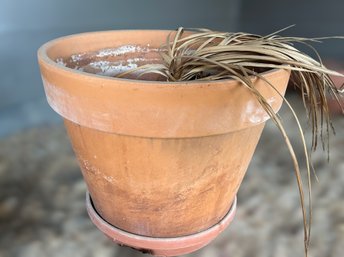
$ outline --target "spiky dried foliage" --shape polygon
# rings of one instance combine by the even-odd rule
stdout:
[[[165,77],[167,81],[187,81],[191,80],[210,81],[225,79],[233,79],[240,82],[251,91],[279,129],[285,141],[291,156],[298,186],[303,217],[305,255],[308,256],[312,215],[311,180],[311,171],[312,167],[309,153],[303,131],[296,113],[281,93],[280,96],[288,106],[295,118],[302,142],[307,169],[308,203],[309,208],[307,212],[303,186],[303,182],[298,159],[280,118],[274,111],[265,98],[256,90],[252,80],[252,75],[264,80],[279,94],[275,87],[262,76],[261,72],[270,69],[283,69],[290,70],[293,83],[300,90],[302,99],[312,126],[312,151],[316,150],[320,138],[324,150],[328,148],[328,137],[332,128],[327,101],[329,94],[341,104],[339,100],[344,89],[337,89],[329,75],[342,76],[344,75],[328,69],[324,66],[318,53],[310,44],[327,38],[318,38],[284,37],[277,35],[286,28],[266,36],[243,33],[218,32],[205,29],[200,29],[185,33],[183,28],[179,28],[175,33],[167,38],[167,43],[161,47],[162,64],[147,64],[130,71],[120,74],[121,78],[129,73],[140,71],[140,74],[155,73]],[[303,44],[313,50],[318,60],[311,57],[295,48],[294,43]]]

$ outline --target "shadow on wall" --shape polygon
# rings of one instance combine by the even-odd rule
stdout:
[[[291,25],[296,25],[284,33],[284,35],[308,37],[344,36],[344,27],[343,29],[344,19],[343,13],[344,7],[344,1],[340,0],[307,0],[303,1],[293,0],[285,1],[263,0],[259,1],[241,0],[241,7],[240,18],[238,22],[238,26],[240,30],[262,34],[268,34]],[[327,44],[317,44],[313,45],[320,51],[321,56],[338,60],[344,62],[343,40],[329,40]]]

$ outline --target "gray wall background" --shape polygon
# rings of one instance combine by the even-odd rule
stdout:
[[[292,24],[298,25],[285,34],[313,37],[317,36],[344,35],[344,0],[298,0],[281,1],[265,0],[258,1],[242,0],[176,0],[172,1],[146,0],[128,0],[124,1],[108,0],[95,1],[89,0],[28,0],[24,1],[6,0],[0,0],[0,137],[8,135],[29,127],[52,123],[61,122],[60,118],[50,109],[45,100],[36,59],[36,51],[44,42],[63,35],[88,31],[118,29],[173,29],[179,26],[190,27],[206,27],[219,30],[234,31],[242,31],[266,34]],[[317,47],[324,56],[344,63],[344,41],[331,41]]]

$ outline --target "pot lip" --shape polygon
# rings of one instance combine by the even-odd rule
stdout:
[[[137,85],[152,86],[154,85],[160,88],[170,88],[174,86],[178,86],[187,85],[188,87],[195,88],[201,87],[206,84],[206,85],[210,84],[213,86],[223,86],[224,82],[225,84],[230,85],[232,84],[227,82],[237,83],[236,79],[229,79],[202,81],[198,80],[186,81],[179,81],[175,82],[165,81],[143,80],[139,80],[122,78],[100,75],[86,72],[70,68],[59,64],[55,61],[50,58],[47,53],[49,48],[62,41],[80,37],[84,37],[103,34],[124,33],[151,32],[172,32],[175,30],[162,30],[140,29],[141,30],[133,29],[126,30],[111,30],[97,31],[78,33],[60,37],[49,41],[44,44],[38,49],[37,54],[39,61],[41,61],[52,68],[59,70],[65,73],[66,75],[83,77],[88,80],[105,80],[111,82],[133,83]],[[273,76],[274,73],[285,69],[274,68],[260,73],[262,75],[266,78]],[[253,81],[258,78],[252,75],[251,77]]]
[[[236,195],[229,210],[225,216],[217,223],[207,229],[200,231],[200,232],[184,236],[163,238],[161,237],[152,237],[139,235],[131,233],[127,231],[122,230],[110,224],[100,216],[93,205],[90,193],[87,190],[86,195],[86,203],[87,211],[91,219],[96,226],[104,233],[111,237],[110,233],[127,239],[132,240],[139,244],[143,242],[150,245],[154,245],[154,249],[169,247],[178,246],[182,243],[183,244],[187,243],[189,246],[196,245],[202,242],[211,240],[220,233],[230,224],[234,217],[236,212],[237,204],[237,197]],[[106,230],[109,233],[105,233]]]

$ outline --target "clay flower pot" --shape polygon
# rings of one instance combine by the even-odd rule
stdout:
[[[165,41],[169,31],[110,31],[79,34],[61,38],[48,42],[39,49],[38,56],[45,92],[50,106],[63,117],[74,150],[78,160],[91,197],[86,199],[89,213],[93,221],[101,230],[115,241],[153,254],[170,256],[187,253],[196,250],[210,241],[228,225],[234,216],[236,195],[259,139],[265,122],[269,117],[251,93],[235,80],[225,80],[210,82],[180,82],[176,83],[115,78],[91,74],[59,65],[55,60],[68,57],[76,53],[81,53],[129,45],[136,45],[147,50],[123,54],[117,57],[126,60],[130,58],[150,59],[153,53],[148,50],[160,47]],[[256,87],[277,113],[282,103],[282,99],[264,80],[255,79]],[[263,75],[284,95],[290,73],[284,70],[272,70]]]

